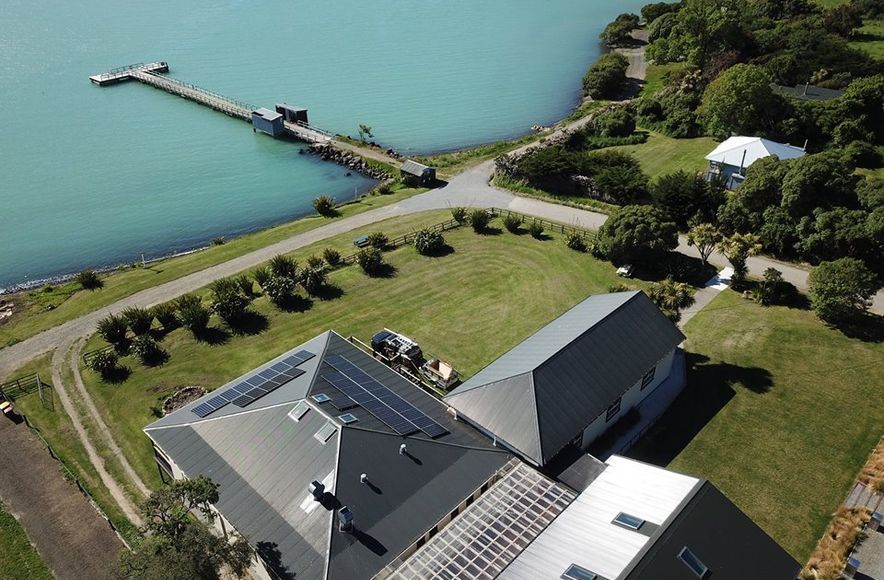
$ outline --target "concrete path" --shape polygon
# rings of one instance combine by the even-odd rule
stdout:
[[[733,269],[728,267],[720,271],[705,284],[703,288],[698,289],[695,294],[695,302],[689,307],[681,311],[681,317],[678,323],[679,327],[683,328],[686,323],[697,313],[707,305],[722,291],[728,288],[733,274]]]
[[[28,428],[25,423],[15,424],[3,416],[0,424],[0,496],[10,512],[18,518],[30,540],[36,547],[43,560],[57,578],[75,580],[109,578],[115,562],[115,556],[124,546],[105,519],[96,511],[75,485],[64,479],[60,463],[53,459],[42,443]]]

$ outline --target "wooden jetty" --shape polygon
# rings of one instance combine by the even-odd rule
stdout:
[[[141,63],[111,70],[106,73],[91,76],[90,80],[100,87],[131,80],[135,80],[208,107],[231,116],[254,124],[253,113],[257,112],[259,108],[247,103],[230,98],[210,90],[160,74],[169,72],[169,65],[163,61],[146,64]],[[284,134],[309,143],[325,143],[331,141],[331,135],[327,132],[302,122],[283,121]]]

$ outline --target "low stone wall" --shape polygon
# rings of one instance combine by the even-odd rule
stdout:
[[[310,153],[318,156],[324,160],[333,162],[358,172],[361,174],[374,179],[383,180],[392,177],[385,172],[371,166],[358,156],[348,152],[339,149],[329,144],[311,144],[308,149]]]

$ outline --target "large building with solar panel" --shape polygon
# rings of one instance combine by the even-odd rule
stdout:
[[[457,419],[457,412],[331,330],[303,344],[146,427],[163,479],[207,476],[219,484],[217,533],[243,535],[255,549],[254,577],[264,579],[422,579],[563,578],[573,580],[674,580],[706,577],[711,571],[717,579],[794,577],[799,565],[709,483],[615,456],[604,463],[587,454],[556,472],[538,469],[488,435],[489,429]]]

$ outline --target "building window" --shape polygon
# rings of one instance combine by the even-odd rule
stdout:
[[[617,416],[620,411],[622,401],[622,397],[618,397],[618,399],[607,409],[606,414],[606,422],[610,421]]]
[[[612,523],[633,530],[639,530],[645,522],[645,520],[627,513],[621,512],[613,519]]]
[[[642,379],[641,386],[640,390],[644,390],[647,386],[651,384],[655,377],[656,365],[646,372]]]
[[[700,560],[690,549],[685,546],[679,553],[677,557],[684,564],[699,578],[704,578],[708,571],[708,567],[703,564]]]
[[[595,580],[599,577],[594,573],[582,567],[575,564],[571,564],[566,571],[562,574],[560,578],[566,580]]]

